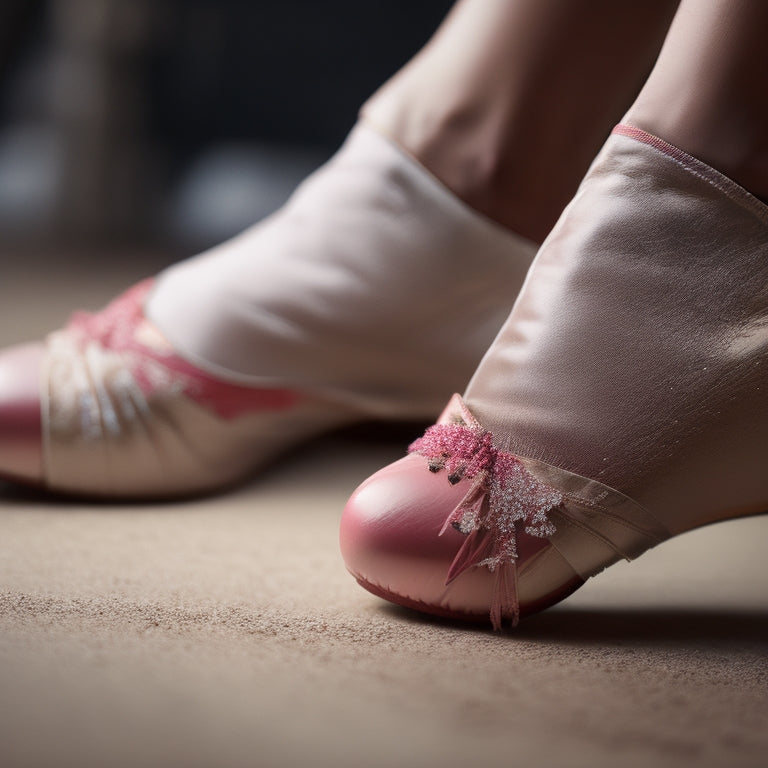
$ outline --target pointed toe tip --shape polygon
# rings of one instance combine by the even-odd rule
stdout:
[[[415,456],[408,456],[380,470],[359,486],[348,501],[342,517],[340,539],[342,554],[349,569],[354,573],[371,574],[373,570],[395,568],[398,561],[406,560],[410,557],[443,559],[452,548],[450,540],[440,534],[447,514],[461,497],[461,493],[445,482],[445,478],[425,471],[424,458]]]
[[[473,569],[447,586],[446,581],[451,564],[465,537],[451,527],[441,534],[446,519],[466,492],[465,484],[451,485],[443,475],[429,472],[423,456],[410,455],[382,469],[359,486],[346,505],[341,521],[340,546],[347,569],[368,590],[393,602],[437,615],[476,619],[488,615],[491,573],[484,569]]]
[[[0,477],[35,484],[42,482],[43,474],[42,449],[42,427],[40,385],[40,373],[44,350],[42,343],[15,346],[0,352]]]

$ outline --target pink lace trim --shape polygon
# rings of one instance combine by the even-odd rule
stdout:
[[[470,481],[469,489],[457,506],[448,516],[441,530],[440,536],[451,526],[467,536],[449,568],[446,585],[472,566],[485,567],[497,575],[491,610],[491,620],[495,629],[500,629],[504,619],[510,619],[515,626],[520,618],[516,569],[518,528],[522,527],[528,535],[545,538],[556,532],[548,514],[563,503],[563,494],[535,479],[515,455],[499,450],[494,444],[492,434],[477,425],[457,424],[433,425],[408,448],[409,452],[426,456],[431,472],[447,471],[449,483],[455,484],[462,480]]]

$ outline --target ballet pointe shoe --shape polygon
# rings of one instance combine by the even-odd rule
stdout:
[[[365,589],[392,602],[443,617],[474,622],[490,621],[495,629],[553,605],[580,587],[587,578],[620,558],[631,559],[669,536],[665,528],[643,508],[612,488],[535,460],[522,457],[497,449],[490,434],[476,421],[460,396],[454,395],[436,425],[410,447],[411,454],[374,474],[353,493],[342,516],[340,542],[347,569]]]
[[[449,393],[469,376],[508,313],[536,247],[472,211],[409,156],[364,125],[358,125],[335,157],[304,182],[281,211],[224,245],[139,284],[95,314],[80,313],[23,359],[9,352],[6,371],[19,367],[18,380],[9,377],[0,392],[0,475],[38,481],[52,492],[125,499],[163,498],[211,492],[242,480],[283,452],[323,432],[353,423],[377,420],[432,421]],[[459,333],[468,324],[473,334]]]
[[[0,353],[0,440],[0,478],[32,485],[39,485],[43,479],[40,386],[40,368],[44,353],[43,344],[27,344],[10,348]]]
[[[456,619],[486,617],[497,629],[563,598],[584,581],[620,559],[633,559],[666,539],[706,524],[768,511],[768,475],[765,448],[768,443],[768,207],[720,173],[660,139],[631,126],[618,126],[538,255],[509,318],[479,366],[463,397],[454,396],[437,424],[411,446],[409,455],[363,482],[346,505],[341,525],[341,549],[348,569],[364,588],[396,603]]]

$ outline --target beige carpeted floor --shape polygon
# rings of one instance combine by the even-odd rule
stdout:
[[[742,520],[694,532],[650,552],[634,564],[610,568],[563,604],[504,634],[457,626],[391,607],[361,590],[345,572],[337,550],[337,522],[346,497],[360,479],[401,452],[403,439],[356,436],[332,438],[305,448],[248,485],[221,497],[169,505],[115,506],[58,501],[0,486],[0,764],[5,768],[52,767],[397,766],[763,766],[768,748],[768,519]],[[72,303],[96,304],[141,272],[137,265],[90,278],[63,263],[55,270],[22,263],[0,277],[0,343],[33,337],[60,320]]]

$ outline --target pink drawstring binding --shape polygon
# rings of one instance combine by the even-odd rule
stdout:
[[[451,526],[467,536],[449,568],[446,585],[472,566],[486,567],[497,575],[491,608],[491,620],[495,630],[501,629],[503,619],[511,619],[513,627],[519,619],[516,569],[518,524],[528,535],[545,538],[555,533],[555,527],[547,515],[562,504],[564,498],[560,492],[538,481],[523,465],[519,458],[495,447],[491,433],[482,429],[458,397],[465,423],[438,424],[427,429],[424,435],[409,446],[408,452],[426,456],[431,472],[447,471],[449,483],[455,484],[464,479],[471,481],[468,491],[446,520],[440,536]]]
[[[144,395],[152,394],[159,382],[167,387],[171,382],[192,399],[225,419],[234,418],[243,414],[259,410],[285,410],[294,406],[300,398],[297,393],[283,388],[251,387],[215,378],[180,357],[170,348],[150,348],[137,337],[137,329],[144,321],[144,306],[155,280],[151,278],[137,284],[113,301],[99,313],[75,312],[65,330],[81,350],[96,342],[104,349],[125,354],[132,375]]]

